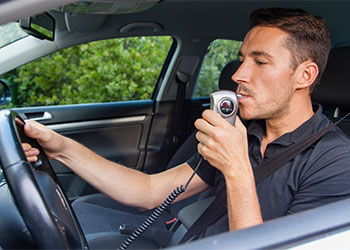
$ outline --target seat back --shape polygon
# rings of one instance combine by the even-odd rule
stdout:
[[[331,49],[329,56],[328,62],[320,83],[312,94],[312,100],[322,105],[325,115],[332,120],[335,121],[343,117],[346,113],[350,111],[350,47],[340,47]],[[338,125],[341,128],[350,136],[350,120],[346,119]]]
[[[219,81],[219,89],[229,90],[236,91],[237,85],[237,83],[232,80],[232,77],[233,75],[239,67],[239,62],[238,60],[234,60],[226,64],[226,65],[223,69],[220,76]]]

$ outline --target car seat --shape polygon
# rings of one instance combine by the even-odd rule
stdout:
[[[350,87],[350,73],[348,64],[350,56],[350,47],[339,47],[331,49],[326,67],[320,83],[312,94],[312,101],[316,102],[322,105],[324,114],[331,120],[334,122],[340,119],[348,113],[350,109],[349,95]],[[348,135],[350,135],[350,123],[348,118],[337,125]]]

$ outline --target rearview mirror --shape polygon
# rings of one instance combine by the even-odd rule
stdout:
[[[27,33],[31,35],[40,39],[44,39],[52,41],[54,40],[55,28],[55,19],[48,13],[44,13],[34,16],[28,17],[24,19],[20,20],[19,24],[22,29]]]
[[[4,80],[0,80],[0,105],[4,105],[8,104],[11,100],[11,95],[10,90],[8,86]]]

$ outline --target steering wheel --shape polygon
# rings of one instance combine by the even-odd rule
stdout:
[[[25,123],[22,119],[16,112],[8,110],[0,111],[0,162],[6,180],[17,207],[38,248],[45,249],[88,249],[87,243],[78,221],[70,205],[58,179],[52,167],[43,150],[37,142],[24,134],[23,127]],[[40,150],[39,160],[34,164],[28,162],[21,145],[21,142],[27,142]]]

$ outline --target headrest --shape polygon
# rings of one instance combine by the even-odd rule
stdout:
[[[342,110],[350,109],[350,47],[338,47],[340,48],[335,48],[330,51],[328,62],[320,83],[312,95],[312,100],[320,104],[334,107],[338,107]]]
[[[219,89],[230,90],[235,91],[237,87],[237,83],[232,80],[232,76],[236,71],[239,67],[239,61],[237,60],[233,60],[235,61],[230,61],[223,69],[220,76],[219,81]]]

